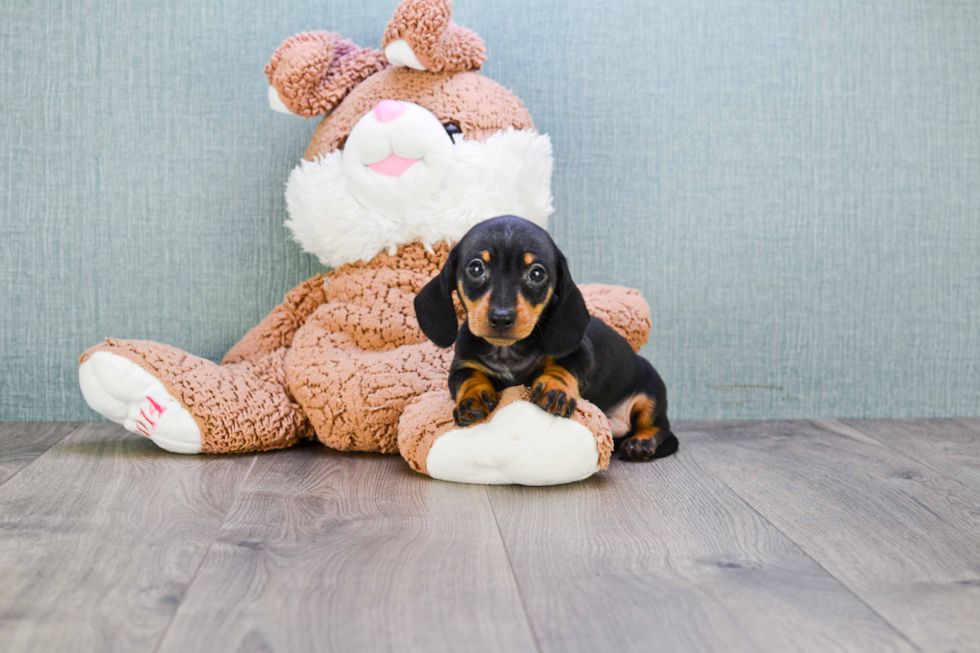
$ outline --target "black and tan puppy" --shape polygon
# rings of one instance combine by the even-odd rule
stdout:
[[[667,401],[665,384],[648,361],[634,353],[625,338],[597,318],[589,314],[580,291],[571,279],[565,258],[546,231],[528,221],[511,215],[486,220],[469,231],[452,250],[440,274],[423,288],[414,301],[419,325],[427,337],[440,347],[455,345],[455,357],[451,366],[449,388],[457,405],[453,415],[457,424],[463,427],[487,416],[497,404],[497,393],[508,386],[525,385],[531,389],[531,400],[549,413],[569,418],[581,397],[593,403],[609,417],[622,459],[640,461],[667,456],[679,447],[666,415]],[[466,309],[466,321],[459,329],[451,292],[456,291]]]

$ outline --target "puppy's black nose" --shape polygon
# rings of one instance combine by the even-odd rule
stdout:
[[[493,328],[499,331],[504,331],[511,328],[514,324],[516,320],[516,312],[512,309],[491,309],[488,314],[488,321]]]

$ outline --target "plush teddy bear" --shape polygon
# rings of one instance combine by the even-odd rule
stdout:
[[[412,299],[445,263],[451,244],[478,222],[500,214],[517,214],[544,227],[552,210],[550,141],[535,130],[530,116],[516,95],[477,72],[486,56],[480,36],[451,22],[450,0],[404,0],[384,33],[382,53],[326,32],[303,33],[285,40],[266,67],[272,107],[305,117],[324,115],[300,164],[287,182],[288,227],[299,244],[333,270],[304,282],[227,353],[220,365],[157,342],[108,339],[80,356],[80,389],[91,408],[169,451],[183,453],[233,453],[285,448],[310,437],[338,450],[401,453],[413,469],[442,479],[480,483],[554,484],[582,479],[607,466],[612,445],[608,420],[597,408],[583,401],[571,419],[552,416],[528,402],[524,388],[506,390],[496,410],[481,423],[462,429],[454,426],[446,376],[453,352],[429,343],[418,328]],[[636,291],[608,286],[580,286],[591,311],[627,337],[636,350],[645,343],[650,325],[647,305]]]

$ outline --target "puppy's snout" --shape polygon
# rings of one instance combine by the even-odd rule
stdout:
[[[496,308],[489,311],[487,319],[491,327],[498,331],[505,331],[509,329],[515,324],[516,318],[516,311],[513,309],[504,309]]]

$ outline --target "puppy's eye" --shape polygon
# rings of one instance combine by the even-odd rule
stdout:
[[[539,284],[544,282],[547,278],[547,274],[542,265],[533,265],[527,274],[527,279],[532,284]]]
[[[485,273],[485,267],[483,261],[478,259],[470,262],[466,269],[467,273],[471,278],[478,279],[483,277]]]
[[[449,122],[444,125],[444,127],[447,133],[453,142],[455,144],[455,136],[462,136],[462,129],[457,123],[453,122]]]

